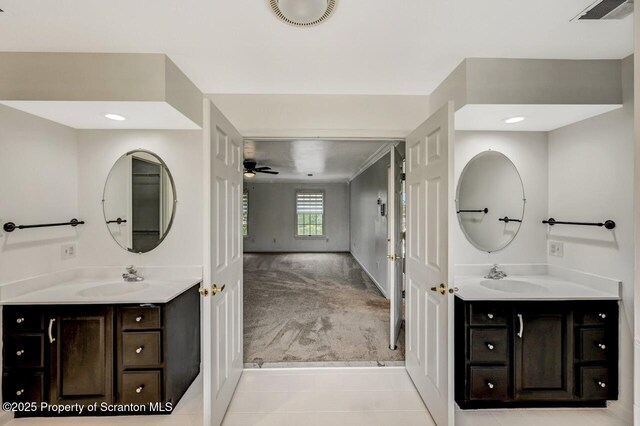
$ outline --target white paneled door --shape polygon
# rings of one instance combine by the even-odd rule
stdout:
[[[220,426],[243,370],[243,310],[241,209],[242,205],[242,163],[243,143],[241,135],[216,107],[207,99],[205,106],[205,159],[206,166],[205,221],[205,260],[204,281],[201,291],[203,303],[203,327],[204,425]]]
[[[388,276],[390,303],[390,348],[395,349],[397,346],[397,341],[402,323],[402,308],[403,304],[402,291],[402,277],[403,273],[402,262],[402,246],[403,242],[402,229],[402,156],[394,146],[389,153],[391,154],[389,171],[387,204],[388,208],[387,220],[388,226],[388,259],[389,265],[388,272]]]
[[[450,164],[453,141],[453,106],[450,102],[435,113],[406,138],[406,167],[407,222],[406,285],[406,368],[437,425],[442,426],[453,425],[453,365],[450,350],[449,332],[453,295],[448,292],[449,270],[448,221],[451,196],[450,187],[453,182]]]

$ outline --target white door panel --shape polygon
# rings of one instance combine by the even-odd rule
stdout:
[[[203,287],[209,292],[203,299],[203,323],[204,425],[220,426],[242,372],[243,365],[242,340],[242,239],[241,225],[242,171],[241,166],[242,138],[231,124],[210,101],[205,101],[206,122],[205,127],[205,161],[208,161],[205,199],[209,201],[205,207],[205,227],[209,232],[205,244],[205,262]]]
[[[408,284],[406,322],[408,341],[406,349],[406,368],[436,423],[440,426],[453,425],[453,366],[450,360],[450,346],[449,335],[452,295],[445,290],[443,295],[438,289],[441,283],[448,287],[449,277],[449,240],[448,217],[451,195],[452,171],[450,166],[453,138],[453,107],[448,104],[435,113],[407,138],[407,169],[406,173],[407,199],[407,229],[408,249],[406,269],[406,278]]]

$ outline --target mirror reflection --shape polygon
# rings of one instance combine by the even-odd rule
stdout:
[[[493,151],[486,151],[477,155],[467,163],[460,177],[457,190],[456,203],[457,214],[460,225],[467,239],[477,248],[483,251],[490,252],[501,250],[513,241],[520,229],[523,218],[525,201],[524,190],[521,178],[515,166],[508,157],[501,153]]]
[[[103,208],[106,225],[113,238],[123,248],[134,253],[144,253],[152,250],[160,244],[169,232],[175,213],[176,199],[175,186],[170,172],[163,160],[151,151],[136,150],[127,153],[118,159],[111,169],[106,182],[103,197]]]

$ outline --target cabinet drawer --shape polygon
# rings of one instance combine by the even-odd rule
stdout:
[[[491,303],[475,302],[470,305],[470,325],[507,325],[507,313],[505,308],[495,303]]]
[[[5,306],[4,309],[3,319],[4,329],[8,332],[12,333],[16,332],[33,331],[40,331],[44,329],[44,316],[42,310],[24,306]]]
[[[44,368],[44,334],[19,334],[17,335],[9,335],[4,338],[4,365],[9,368]]]
[[[473,364],[474,362],[489,363],[506,363],[508,358],[508,337],[506,328],[491,329],[483,328],[470,328],[470,360]]]
[[[585,328],[579,330],[579,349],[578,356],[581,361],[605,361],[608,359],[608,355],[611,349],[610,344],[606,338],[605,331],[603,328]]]
[[[591,366],[579,367],[579,375],[580,379],[579,390],[579,396],[584,399],[607,399],[611,394],[612,389],[610,381],[610,377],[608,368],[604,367]]]
[[[44,400],[44,373],[40,372],[18,372],[3,375],[3,384],[2,389],[4,402],[34,402],[39,403]]]
[[[122,330],[132,330],[153,329],[157,329],[161,327],[161,318],[160,307],[125,307],[120,309],[122,321]]]
[[[586,325],[594,325],[617,324],[617,305],[612,305],[603,303],[599,305],[588,305],[577,309],[576,315],[576,319],[579,324]]]
[[[153,371],[136,371],[124,372],[122,375],[121,403],[126,404],[143,404],[153,402],[161,402],[161,370]]]
[[[161,332],[157,331],[152,331],[148,332],[127,332],[122,334],[122,360],[124,368],[139,367],[149,367],[160,366],[162,361],[161,356]]]
[[[470,367],[470,374],[471,379],[470,384],[470,400],[503,400],[508,399],[508,367]]]

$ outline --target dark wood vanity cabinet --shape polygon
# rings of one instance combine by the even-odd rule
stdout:
[[[162,403],[164,408],[174,407],[200,371],[200,305],[198,284],[165,304],[120,305],[4,306],[3,314],[3,402],[46,402],[53,404],[141,404]],[[49,412],[17,412],[16,416],[29,415],[54,415]]]
[[[617,399],[618,361],[618,306],[616,301],[537,301],[529,302],[507,301],[502,302],[472,301],[466,302],[456,297],[455,306],[455,400],[461,408],[604,406],[607,400]]]

